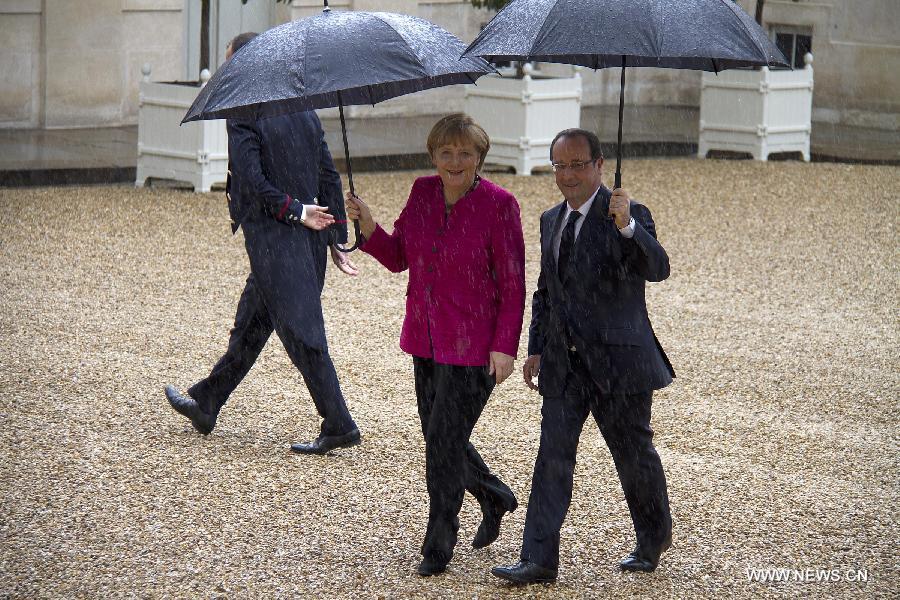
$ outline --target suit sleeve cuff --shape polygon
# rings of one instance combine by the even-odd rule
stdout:
[[[376,221],[376,227],[371,236],[369,237],[362,236],[362,240],[360,245],[360,249],[367,253],[375,255],[378,254],[385,242],[389,240],[389,236],[385,230]]]
[[[495,352],[499,352],[516,358],[518,351],[518,338],[514,341],[511,340],[495,339],[490,346],[490,351]]]
[[[635,230],[635,218],[631,217],[628,225],[623,228],[619,228],[619,231],[622,236],[629,239],[633,237]]]
[[[279,212],[276,217],[277,220],[283,220],[286,213],[291,203],[292,199],[289,195],[285,195],[285,199],[283,204]],[[305,219],[305,207],[304,212],[303,218]]]

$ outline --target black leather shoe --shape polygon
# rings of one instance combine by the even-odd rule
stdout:
[[[488,546],[498,538],[500,530],[501,521],[504,515],[509,512],[513,512],[518,507],[517,500],[513,497],[511,503],[504,507],[499,508],[495,506],[491,506],[486,510],[483,509],[483,517],[472,543],[473,548],[478,549]]]
[[[321,435],[311,442],[307,443],[297,443],[291,445],[291,450],[295,453],[324,455],[337,448],[346,448],[361,444],[361,435],[358,429],[354,429],[349,432],[341,435],[329,436]]]
[[[447,563],[438,562],[427,558],[422,560],[417,569],[418,574],[423,577],[427,577],[440,574],[446,571]]]
[[[671,532],[666,538],[657,552],[651,552],[643,550],[640,546],[636,547],[630,554],[620,561],[619,565],[623,571],[640,572],[653,572],[658,566],[661,554],[670,548],[672,544]]]
[[[165,394],[172,408],[180,414],[190,419],[193,426],[198,432],[204,435],[208,435],[214,429],[217,417],[218,411],[212,414],[205,412],[193,398],[182,394],[172,385],[165,386]]]
[[[520,560],[517,564],[506,567],[499,566],[491,569],[492,574],[502,579],[518,584],[547,583],[552,583],[556,581],[558,572],[556,569],[552,569],[546,568],[526,560]]]

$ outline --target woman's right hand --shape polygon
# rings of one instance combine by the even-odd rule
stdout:
[[[349,191],[347,191],[345,196],[346,200],[345,204],[348,219],[359,221],[361,233],[367,238],[370,238],[375,231],[376,225],[368,206],[360,197],[356,196]]]

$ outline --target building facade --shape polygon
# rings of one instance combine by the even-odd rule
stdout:
[[[62,128],[116,126],[136,123],[139,105],[138,88],[144,64],[149,64],[153,81],[197,80],[199,71],[201,0],[0,0],[0,128]],[[900,0],[766,0],[763,19],[766,29],[795,63],[808,49],[815,55],[815,84],[812,120],[900,131]],[[293,0],[285,4],[267,0],[210,0],[210,63],[213,68],[222,63],[225,43],[240,31],[263,29],[317,13],[322,10],[322,0]],[[330,0],[333,10],[375,10],[412,14],[435,22],[468,42],[472,40],[493,14],[460,0]],[[700,76],[697,72],[648,69],[629,70],[625,101],[632,105],[699,106]],[[438,114],[462,108],[464,93],[460,85],[396,99],[375,107],[351,107],[349,117],[368,115]],[[618,104],[618,70],[583,71],[583,105]],[[557,65],[539,65],[543,74],[567,76],[572,68]],[[751,15],[757,0],[736,0]]]

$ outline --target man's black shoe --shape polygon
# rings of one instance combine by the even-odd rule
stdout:
[[[204,435],[209,435],[215,426],[218,411],[212,414],[205,412],[193,398],[182,394],[172,385],[165,386],[165,393],[169,403],[174,410],[185,417],[189,418],[194,428],[200,433]]]
[[[672,539],[670,532],[657,552],[649,552],[644,550],[640,547],[634,548],[636,549],[618,563],[623,571],[640,572],[653,572],[658,566],[661,554],[670,548],[672,544]]]
[[[499,508],[491,505],[487,510],[483,510],[483,517],[472,543],[473,548],[478,549],[488,546],[498,538],[500,530],[501,521],[504,515],[508,512],[513,512],[518,506],[516,499],[513,497],[512,502],[505,507]]]
[[[492,574],[502,579],[518,584],[547,583],[552,583],[556,581],[558,572],[556,569],[552,569],[546,568],[526,560],[522,560],[514,565],[506,567],[499,566],[491,569]]]
[[[354,429],[349,432],[341,435],[329,436],[321,435],[311,442],[307,443],[297,443],[291,445],[291,451],[302,454],[312,454],[323,455],[337,448],[346,448],[361,444],[361,436],[358,429]]]
[[[422,560],[417,569],[418,574],[423,577],[427,577],[440,574],[446,571],[447,563],[434,561],[426,558]]]
[[[640,550],[636,549],[623,559],[619,563],[621,570],[635,572],[652,572],[658,567],[658,558],[655,562],[650,558],[643,556]]]

